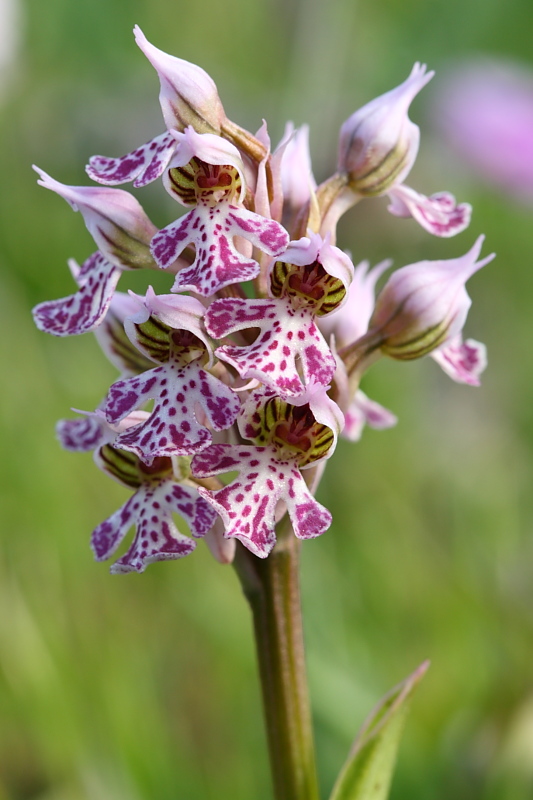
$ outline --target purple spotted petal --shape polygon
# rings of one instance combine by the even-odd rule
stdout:
[[[392,214],[402,217],[412,217],[426,230],[434,235],[442,237],[451,237],[461,232],[469,226],[472,208],[468,203],[457,204],[453,195],[446,192],[437,193],[427,197],[404,185],[399,185],[389,191],[391,203],[388,209]]]
[[[105,185],[117,185],[131,181],[135,187],[142,187],[152,182],[162,175],[176,148],[177,142],[171,133],[165,132],[132,152],[118,158],[110,158],[98,155],[91,157],[85,170],[91,179]]]
[[[62,447],[67,450],[74,452],[85,452],[92,451],[114,438],[114,433],[109,437],[109,427],[106,422],[105,418],[94,413],[82,417],[71,419],[65,419],[59,420],[56,426],[56,435]]]
[[[486,348],[484,344],[471,339],[462,342],[462,336],[458,335],[441,347],[429,354],[454,381],[473,386],[480,386],[480,376],[487,364]]]
[[[220,515],[224,523],[226,536],[238,538],[254,555],[265,558],[274,547],[275,541],[276,507],[280,501],[286,504],[296,536],[300,538],[310,538],[318,536],[328,528],[331,522],[331,514],[312,497],[299,471],[292,460],[281,461],[273,447],[253,447],[220,444],[212,445],[194,457],[191,465],[194,476],[202,478],[234,470],[239,470],[239,477],[223,488],[214,492],[200,487],[198,491]]]
[[[169,492],[164,497],[169,509],[183,517],[189,526],[191,532],[194,537],[199,538],[204,537],[207,532],[212,528],[217,518],[217,515],[213,508],[206,502],[204,498],[200,497],[196,489],[182,484],[175,483],[170,486]]]
[[[130,527],[136,526],[136,534],[130,549],[111,568],[112,573],[142,572],[151,563],[162,560],[176,559],[189,554],[195,549],[195,542],[178,531],[172,519],[171,512],[183,513],[182,508],[187,506],[183,492],[185,487],[166,479],[160,481],[143,483],[134,495],[116,512],[96,528],[92,535],[91,544],[95,557],[99,561],[105,560],[111,556],[120,544]],[[186,517],[194,517],[194,509],[186,509]],[[188,498],[192,504],[202,502],[201,497],[194,500]]]
[[[241,206],[232,205],[228,214],[228,218],[231,228],[231,235],[239,235],[251,242],[253,246],[272,256],[280,256],[289,244],[289,235],[280,223],[250,211]]]
[[[115,446],[136,453],[146,464],[151,464],[156,456],[189,455],[207,446],[212,440],[211,432],[197,419],[197,405],[201,408],[214,430],[224,430],[232,425],[240,409],[240,400],[227,386],[201,368],[195,360],[184,366],[172,360],[164,365],[148,371],[139,376],[116,382],[109,390],[106,409],[107,420],[115,422],[150,399],[155,399],[153,411],[144,424],[132,427],[116,438]]]
[[[220,289],[230,284],[255,278],[259,272],[259,264],[236,250],[233,240],[234,236],[241,236],[268,254],[275,255],[281,253],[288,243],[288,235],[279,223],[266,219],[243,208],[226,202],[221,202],[214,206],[198,205],[186,215],[157,233],[152,239],[151,250],[154,258],[163,269],[169,267],[187,246],[193,244],[196,250],[196,258],[193,264],[178,273],[173,291],[194,291],[204,296],[210,296]]]
[[[34,321],[40,330],[58,336],[65,336],[81,334],[95,329],[102,322],[112,299],[122,271],[107,260],[97,251],[84,262],[76,278],[77,282],[80,287],[76,294],[56,300],[43,302],[33,309]]]
[[[239,330],[259,328],[259,335],[252,345],[244,346],[224,345],[215,351],[218,357],[233,366],[243,379],[256,378],[287,397],[300,395],[305,389],[302,373],[306,384],[312,380],[326,387],[331,382],[335,369],[335,359],[315,323],[312,310],[308,308],[294,309],[289,297],[269,300],[253,300],[236,298],[220,299],[212,303],[205,316],[206,329],[211,336],[220,339]]]

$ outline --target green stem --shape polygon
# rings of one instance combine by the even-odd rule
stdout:
[[[289,528],[278,535],[278,543],[269,557],[261,560],[239,545],[235,565],[243,589],[252,610],[271,766],[276,800],[319,800],[311,717],[304,656],[304,648],[299,585],[299,542]]]

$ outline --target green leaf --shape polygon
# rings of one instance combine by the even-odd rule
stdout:
[[[409,707],[409,701],[413,691],[429,667],[430,662],[426,661],[406,679],[387,694],[379,703],[369,716],[355,740],[347,759],[334,786],[330,800],[387,800],[400,739]]]

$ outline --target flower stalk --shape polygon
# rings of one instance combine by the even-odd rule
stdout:
[[[242,546],[238,545],[234,565],[252,612],[255,638],[272,775],[276,800],[318,800],[319,796],[315,762],[314,744],[305,663],[299,580],[299,564],[300,542],[293,535],[289,524],[282,524],[278,533],[278,543],[267,559],[259,559]]]

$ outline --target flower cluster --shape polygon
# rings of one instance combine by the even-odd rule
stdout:
[[[158,73],[165,132],[121,158],[91,157],[86,172],[99,186],[65,186],[38,169],[41,185],[56,192],[81,213],[98,249],[80,265],[69,263],[78,290],[71,296],[37,305],[33,314],[39,329],[61,337],[94,331],[103,351],[121,372],[96,411],[58,423],[58,438],[67,450],[92,451],[98,467],[135,492],[132,498],[93,531],[92,546],[97,560],[110,558],[132,526],[136,532],[130,548],[112,565],[112,572],[143,571],[150,562],[187,556],[203,536],[220,562],[232,561],[236,539],[259,557],[266,557],[276,544],[275,525],[286,513],[298,538],[314,538],[329,528],[332,514],[313,497],[326,460],[333,454],[339,434],[357,441],[365,424],[381,429],[396,424],[395,416],[359,390],[363,372],[381,355],[406,361],[430,354],[454,380],[476,386],[486,361],[484,346],[461,336],[470,303],[464,283],[493,256],[478,261],[483,237],[461,258],[408,265],[395,271],[375,298],[376,283],[391,263],[353,265],[349,256],[335,245],[336,222],[345,211],[366,196],[389,195],[393,215],[411,216],[433,235],[450,237],[467,227],[471,209],[443,191],[427,198],[402,184],[416,158],[420,129],[408,119],[409,103],[433,75],[417,64],[406,82],[355,112],[341,127],[337,172],[318,187],[312,174],[307,129],[288,125],[282,141],[272,153],[265,123],[255,136],[227,119],[214,82],[201,68],[156,49],[136,27],[136,42]],[[139,188],[157,179],[186,212],[159,231],[132,195],[114,186],[129,182]],[[169,293],[158,295],[149,285],[144,296],[115,291],[123,272],[135,269],[163,270],[169,277]],[[190,536],[176,530],[174,512],[186,522]]]

